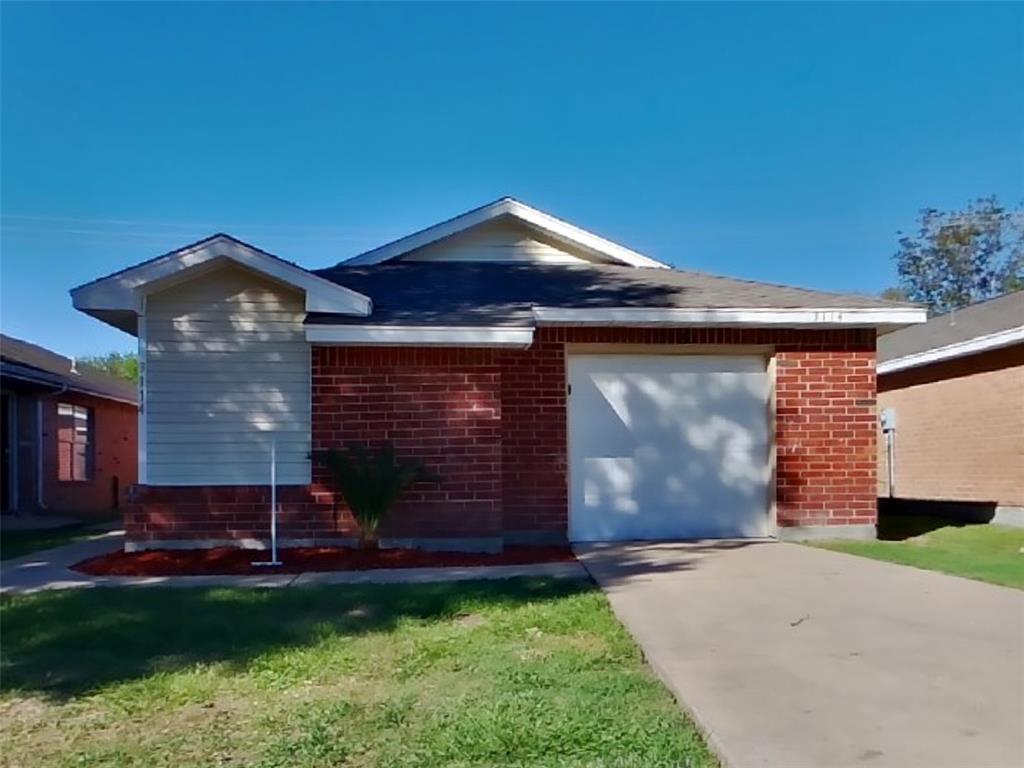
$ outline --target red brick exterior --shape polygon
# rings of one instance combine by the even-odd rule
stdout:
[[[403,497],[383,537],[497,537],[519,534],[565,535],[568,516],[565,370],[566,344],[695,344],[772,346],[775,350],[777,519],[779,526],[872,524],[876,520],[874,331],[870,330],[815,331],[807,330],[697,329],[541,328],[528,350],[314,347],[312,376],[313,446],[316,450],[355,441],[367,444],[392,441],[399,452],[423,458],[442,480],[436,484],[420,484]],[[132,540],[266,538],[267,488],[142,488],[127,523]],[[314,486],[282,490],[281,536],[285,538],[326,538],[355,535],[355,527],[342,501],[334,499],[322,470],[314,468]]]
[[[271,494],[268,486],[175,487],[157,486],[137,486],[132,495],[132,503],[123,516],[129,541],[139,543],[167,540],[183,540],[198,539],[218,542],[266,539],[268,535]],[[279,535],[283,538],[306,539],[335,538],[351,538],[357,536],[357,529],[349,516],[334,508],[332,493],[313,484],[309,487],[297,486],[278,487],[279,517]]]
[[[502,532],[502,402],[501,373],[494,349],[313,347],[313,450],[342,446],[350,441],[370,445],[390,440],[398,452],[419,458],[440,478],[439,482],[418,484],[402,497],[381,536],[424,537],[500,536]],[[314,466],[314,481],[329,482],[323,469]]]
[[[43,497],[47,508],[55,512],[99,512],[111,510],[123,501],[129,488],[137,482],[137,406],[77,393],[67,392],[61,395],[43,398]],[[68,403],[92,408],[94,421],[93,472],[90,480],[73,482],[59,480],[58,469],[59,453],[58,448],[57,403]]]

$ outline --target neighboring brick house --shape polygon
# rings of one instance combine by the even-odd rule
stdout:
[[[0,335],[0,386],[2,390],[2,470],[0,480],[3,512],[101,512],[117,508],[129,487],[137,480],[137,410],[135,385],[88,369],[78,370],[72,360],[22,340]]]
[[[880,336],[878,373],[879,407],[892,422],[880,443],[879,496],[937,502],[969,502],[989,507],[996,520],[1024,524],[1024,292],[1018,291],[931,319],[927,323]]]
[[[75,307],[139,338],[143,403],[140,424],[140,477],[126,521],[129,548],[217,545],[262,546],[268,525],[270,452],[275,449],[281,536],[288,543],[351,541],[357,532],[350,515],[310,457],[311,451],[354,442],[375,445],[389,440],[401,454],[422,458],[441,480],[416,486],[404,496],[382,532],[383,545],[494,550],[513,542],[719,537],[874,536],[876,516],[875,334],[925,319],[919,308],[870,298],[825,293],[679,271],[506,197],[334,266],[312,272],[221,234],[72,290]]]

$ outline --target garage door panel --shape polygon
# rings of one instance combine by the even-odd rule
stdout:
[[[767,418],[768,380],[763,359],[754,357],[612,356],[570,357],[570,537],[577,541],[656,538],[686,538],[765,535],[767,521],[768,441]]]

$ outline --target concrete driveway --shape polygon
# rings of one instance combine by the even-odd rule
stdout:
[[[650,663],[703,727],[728,767],[825,768],[836,766],[919,768],[1013,768],[1024,765],[1024,592],[794,544],[717,542],[707,543],[587,546],[578,551],[585,565],[610,598],[614,610],[641,645]]]

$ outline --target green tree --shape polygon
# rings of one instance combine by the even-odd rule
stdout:
[[[139,378],[138,354],[132,353],[111,352],[104,355],[82,357],[78,359],[77,364],[81,367],[87,367],[120,378],[137,383]]]
[[[900,288],[911,301],[926,305],[932,314],[943,313],[1024,287],[1024,207],[1009,211],[994,195],[973,201],[963,211],[945,212],[932,208],[921,210],[918,233],[912,236],[900,233],[899,249],[895,255]]]

